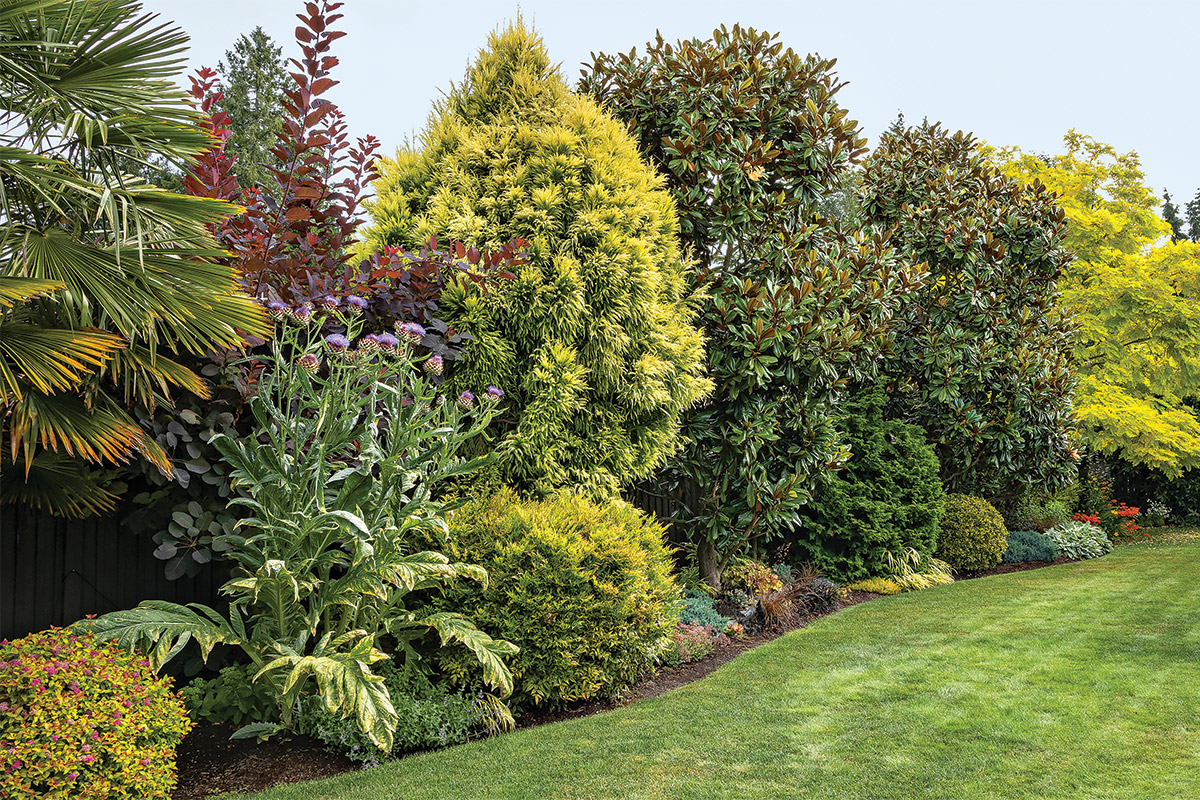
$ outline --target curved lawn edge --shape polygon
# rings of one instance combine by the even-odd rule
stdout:
[[[255,800],[339,798],[573,797],[654,798],[762,797],[883,798],[1127,798],[1200,796],[1200,541],[1120,548],[1101,559],[983,578],[853,606],[743,654],[700,681],[623,708],[396,761],[374,769],[258,793]]]

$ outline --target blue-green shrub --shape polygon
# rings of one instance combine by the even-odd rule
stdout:
[[[1037,561],[1044,562],[1054,561],[1059,555],[1059,550],[1056,544],[1045,534],[1037,531],[1024,530],[1009,532],[1007,540],[1007,548],[1002,558],[1004,563],[1016,563]]]
[[[680,614],[679,623],[686,626],[696,623],[710,626],[718,632],[724,631],[729,622],[729,619],[717,613],[714,608],[714,599],[705,593],[697,590],[686,590],[684,598],[684,606]]]

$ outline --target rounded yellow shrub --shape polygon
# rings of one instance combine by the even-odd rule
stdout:
[[[947,562],[956,570],[973,570],[989,568],[999,563],[1007,545],[1007,530],[1001,514],[989,503],[981,498],[958,494],[948,494],[945,498],[944,512],[939,525],[937,557]]]
[[[558,708],[582,700],[611,697],[652,667],[677,625],[681,593],[672,576],[672,560],[665,543],[663,528],[654,519],[620,500],[601,505],[569,492],[541,501],[523,500],[507,488],[486,499],[475,500],[453,514],[447,543],[433,542],[454,560],[485,566],[490,580],[484,589],[462,581],[430,600],[437,610],[462,612],[488,634],[514,642],[521,650],[508,662],[516,683],[509,704],[516,714],[538,707]],[[471,684],[479,667],[462,648],[444,648],[436,656],[440,671],[459,684]]]

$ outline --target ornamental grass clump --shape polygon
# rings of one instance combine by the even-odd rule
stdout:
[[[924,555],[911,547],[902,551],[898,557],[889,552],[884,553],[888,574],[887,578],[896,583],[902,591],[914,591],[953,583],[952,567],[947,562],[928,555]]]
[[[171,691],[171,678],[156,678],[147,659],[67,629],[55,628],[0,645],[0,796],[7,798],[92,798],[97,800],[169,797],[176,784],[175,748],[192,726],[181,699]]]
[[[363,252],[391,247],[416,248],[434,237],[492,251],[518,238],[526,241],[525,263],[514,268],[515,278],[485,288],[460,276],[445,286],[438,301],[440,316],[477,337],[463,347],[461,360],[444,365],[452,392],[493,384],[505,387],[508,406],[497,431],[498,468],[505,483],[524,489],[579,487],[596,497],[614,497],[619,486],[650,475],[679,445],[677,417],[710,389],[703,374],[703,350],[678,239],[676,209],[659,176],[643,162],[627,130],[588,99],[571,94],[538,36],[520,22],[494,34],[462,84],[454,87],[436,107],[418,148],[398,152],[394,159],[383,159]]]

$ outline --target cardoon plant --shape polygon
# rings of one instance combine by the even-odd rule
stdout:
[[[457,455],[464,442],[482,433],[497,404],[445,401],[410,352],[388,334],[356,340],[360,316],[327,302],[317,313],[345,328],[346,335],[321,336],[321,326],[308,324],[304,314],[284,314],[250,407],[258,424],[257,436],[213,439],[243,496],[230,501],[250,511],[235,533],[224,538],[238,569],[221,590],[232,597],[228,621],[208,607],[153,601],[85,623],[99,638],[146,646],[155,667],[160,667],[195,637],[205,657],[218,642],[242,647],[257,668],[256,680],[268,683],[279,705],[282,727],[288,727],[300,696],[316,692],[330,712],[353,717],[379,747],[390,749],[397,718],[383,680],[370,667],[388,656],[376,647],[377,636],[394,636],[405,661],[420,658],[421,640],[433,636],[441,646],[455,640],[470,649],[482,664],[484,680],[504,694],[511,691],[511,673],[501,659],[517,652],[511,643],[491,639],[458,613],[416,614],[405,607],[406,594],[464,577],[487,583],[483,568],[449,561],[441,552],[408,552],[405,544],[420,532],[423,541],[444,536],[451,504],[439,498],[439,482],[477,470],[492,457],[464,460]]]

